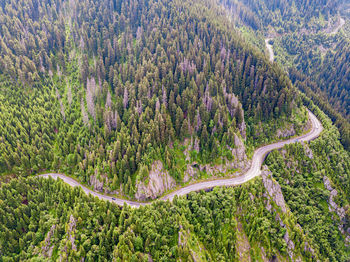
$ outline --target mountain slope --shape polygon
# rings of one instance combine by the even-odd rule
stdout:
[[[109,1],[49,2],[13,1],[0,11],[3,22],[0,26],[2,34],[1,69],[4,73],[1,90],[3,103],[1,113],[3,119],[14,119],[17,127],[11,128],[12,122],[4,123],[0,135],[4,143],[1,148],[3,172],[22,174],[51,170],[68,173],[99,190],[130,195],[135,194],[137,181],[145,180],[158,159],[176,182],[181,183],[184,178],[184,160],[180,161],[178,155],[185,138],[198,138],[199,155],[195,159],[205,164],[230,158],[230,148],[235,148],[235,136],[242,137],[250,149],[275,138],[277,129],[287,128],[292,123],[296,132],[302,132],[307,112],[298,109],[301,99],[292,100],[296,93],[287,77],[278,67],[271,67],[263,56],[244,42],[233,29],[218,8],[209,2],[157,1],[140,1],[129,2]],[[23,95],[20,101],[12,98],[18,93]],[[38,114],[45,115],[43,121],[39,120]],[[38,128],[31,128],[37,121]],[[21,106],[26,103],[29,110]]]
[[[311,98],[330,116],[341,132],[341,141],[348,151],[350,143],[349,100],[348,87],[349,77],[349,25],[350,21],[348,13],[349,7],[346,1],[289,1],[239,0],[220,1],[230,17],[251,43],[258,47],[266,53],[265,41],[270,38],[276,62],[280,64],[289,74],[293,83],[303,92]]]

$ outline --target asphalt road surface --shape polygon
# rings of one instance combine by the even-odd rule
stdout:
[[[322,125],[315,115],[309,111],[309,118],[312,124],[311,129],[307,134],[298,137],[268,145],[258,148],[254,153],[251,166],[249,170],[240,176],[232,178],[201,182],[189,185],[179,189],[161,198],[161,200],[168,200],[172,201],[175,195],[182,196],[194,191],[206,190],[218,186],[236,186],[245,183],[261,174],[261,166],[267,155],[269,153],[273,150],[281,148],[286,145],[298,142],[307,142],[316,139],[321,133],[323,129]],[[90,194],[104,200],[110,201],[122,206],[125,203],[133,207],[139,207],[139,206],[151,204],[152,202],[145,203],[116,198],[92,191],[75,180],[63,174],[51,173],[38,176],[46,178],[51,177],[55,179],[60,178],[66,183],[74,187],[79,186],[83,189],[86,194]]]

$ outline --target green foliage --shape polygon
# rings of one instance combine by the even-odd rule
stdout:
[[[26,260],[31,259],[38,260],[46,258],[54,261],[67,258],[73,261],[83,259],[90,261],[95,261],[100,259],[130,261],[145,261],[150,257],[155,261],[175,261],[180,258],[186,260],[193,258],[216,261],[235,261],[239,255],[236,248],[237,230],[237,220],[243,221],[244,231],[248,236],[252,246],[264,247],[267,257],[280,256],[287,256],[283,235],[286,229],[275,222],[275,214],[265,209],[266,197],[263,186],[260,180],[240,187],[227,189],[217,188],[210,192],[191,193],[187,197],[175,198],[173,202],[157,202],[151,205],[134,209],[127,206],[120,207],[87,195],[79,188],[72,188],[60,180],[37,178],[20,178],[3,185],[0,190],[0,251],[3,259]],[[287,227],[300,238],[300,245],[304,244],[302,236],[292,227]],[[255,195],[253,200],[251,194]]]
[[[345,246],[346,231],[350,224],[349,202],[350,188],[348,182],[350,178],[350,157],[348,152],[344,150],[339,141],[339,132],[331,123],[330,119],[328,118],[316,108],[314,108],[326,129],[320,138],[310,143],[310,148],[306,145],[297,143],[289,145],[280,152],[275,151],[270,154],[267,159],[267,163],[275,178],[281,186],[284,197],[290,209],[300,225],[312,240],[315,245],[318,246],[322,257],[331,261],[346,261],[350,258],[349,247]],[[324,186],[325,177],[328,177],[332,182],[332,187],[338,191],[335,201],[338,206],[344,208],[345,217],[340,219],[336,213],[330,211],[329,204],[330,193]]]
[[[295,105],[292,101],[296,94],[285,73],[276,67],[270,67],[264,57],[245,43],[220,14],[220,9],[209,1],[152,1],[140,0],[135,2],[109,1],[79,1],[75,2],[45,1],[36,2],[17,0],[0,9],[4,23],[0,23],[1,44],[0,55],[0,69],[2,73],[0,93],[1,108],[0,118],[9,120],[0,127],[0,173],[31,174],[46,170],[58,171],[73,175],[82,182],[90,184],[97,179],[110,191],[119,189],[121,184],[132,195],[132,187],[137,175],[146,173],[144,166],[150,167],[155,160],[161,159],[177,181],[181,181],[183,163],[176,157],[176,153],[167,154],[168,147],[175,142],[182,143],[185,138],[196,137],[200,139],[201,158],[206,162],[215,161],[221,154],[226,155],[225,144],[232,134],[241,132],[244,137],[247,129],[264,123],[268,130],[247,137],[248,144],[270,141],[279,125],[268,125],[280,118],[284,121],[289,118]],[[96,26],[86,26],[87,22]]]
[[[349,72],[348,68],[349,46],[349,17],[346,11],[349,7],[345,0],[329,1],[306,1],[302,0],[292,1],[242,0],[236,1],[222,0],[221,3],[228,9],[235,23],[243,33],[247,40],[262,50],[266,49],[264,42],[265,37],[273,38],[273,49],[275,56],[275,64],[278,63],[288,71],[293,84],[310,98],[326,113],[330,116],[334,124],[339,128],[342,143],[348,151],[350,147],[349,100]]]

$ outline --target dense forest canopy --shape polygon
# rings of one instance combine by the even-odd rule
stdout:
[[[180,259],[188,261],[234,261],[247,259],[256,260],[268,259],[314,261],[347,261],[350,256],[350,238],[346,232],[350,225],[349,202],[349,195],[350,157],[338,141],[339,133],[328,118],[309,100],[305,100],[321,120],[326,129],[322,136],[309,144],[290,145],[279,152],[274,152],[267,157],[267,164],[272,173],[265,175],[243,185],[233,188],[216,188],[210,192],[192,193],[185,197],[175,198],[173,202],[156,202],[151,205],[137,209],[126,206],[120,207],[112,203],[88,196],[79,187],[73,188],[61,181],[39,178],[23,178],[15,179],[0,188],[0,253],[4,261],[36,259],[65,260],[81,260],[94,261],[102,259],[117,261],[176,261]],[[271,184],[278,189],[271,194]],[[277,197],[275,193],[279,191],[284,195]]]
[[[135,209],[125,206],[121,208],[113,204],[89,197],[79,188],[74,189],[60,181],[34,178],[25,179],[21,178],[3,186],[0,190],[1,199],[7,199],[7,204],[0,200],[0,245],[0,253],[4,261],[14,260],[41,259],[78,261],[83,258],[87,261],[105,260],[122,261],[175,261],[182,259],[186,261],[236,261],[244,256],[253,259],[271,258],[288,259],[290,250],[287,243],[293,242],[294,247],[292,256],[301,258],[305,261],[327,257],[329,250],[319,249],[317,244],[313,245],[314,240],[305,234],[295,222],[295,218],[284,213],[268,196],[261,181],[233,189],[216,188],[213,192],[196,194],[192,193],[186,198],[176,198],[173,203],[167,202],[157,202],[151,206]],[[336,254],[331,253],[334,258],[341,258],[345,256],[343,252]],[[246,245],[251,248],[250,252],[242,253]],[[272,209],[267,208],[265,203],[272,203]],[[278,216],[280,223],[274,221]]]
[[[287,1],[241,0],[239,1],[228,0],[220,1],[240,29],[252,28],[255,36],[253,42],[261,48],[264,48],[263,42],[266,37],[270,38],[273,45],[275,60],[281,64],[289,74],[293,83],[303,92],[313,99],[323,110],[330,114],[333,121],[341,131],[341,139],[344,146],[348,149],[350,148],[350,129],[349,114],[350,110],[349,91],[349,49],[349,31],[350,17],[348,13],[350,7],[346,1]]]
[[[199,137],[202,157],[207,162],[217,157],[218,147],[234,147],[234,135],[238,134],[254,145],[272,138],[278,126],[270,124],[268,132],[258,132],[256,127],[263,123],[272,123],[284,116],[290,116],[293,110],[300,102],[286,74],[277,67],[271,67],[263,56],[243,40],[216,7],[208,1],[139,1],[2,1],[0,31],[1,38],[0,63],[2,84],[0,89],[1,119],[12,119],[0,126],[1,150],[1,172],[25,174],[51,169],[73,174],[82,182],[103,181],[112,191],[121,188],[127,194],[132,193],[136,178],[147,173],[153,160],[162,160],[167,169],[175,169],[176,161],[169,148],[176,141],[182,142],[186,137]],[[177,181],[181,181],[183,174],[175,171],[171,174]]]
[[[350,147],[349,108],[349,43],[341,31],[331,36],[323,31],[337,19],[338,9],[346,5],[345,0],[273,0],[101,0],[2,0],[0,4],[0,261],[346,261],[350,261],[350,156],[343,146]],[[109,194],[110,201],[115,197],[135,198],[140,182],[150,184],[152,170],[156,162],[159,173],[178,186],[185,184],[184,169],[195,166],[207,167],[239,162],[221,176],[244,173],[257,146],[306,133],[310,127],[306,107],[313,112],[322,123],[324,130],[317,139],[308,143],[296,142],[268,155],[260,177],[233,188],[215,188],[206,192],[193,192],[183,197],[175,197],[173,201],[156,201],[140,208],[124,207],[85,194],[80,187],[72,188],[61,180],[31,176],[43,172],[61,172],[96,190]],[[259,41],[263,43],[266,36],[282,36],[272,43],[278,60],[285,55],[286,67],[277,62],[272,64],[249,40]],[[245,40],[237,27],[240,22],[258,32]],[[194,179],[216,178],[205,169],[196,168]],[[321,44],[330,50],[323,54],[312,48],[314,44]]]
[[[344,0],[318,0],[314,1],[304,0],[277,0],[273,1],[265,0],[221,0],[220,2],[229,10],[235,14],[235,19],[239,19],[247,25],[251,26],[255,30],[268,31],[269,27],[273,27],[280,33],[294,32],[301,29],[316,30],[314,29],[322,27],[322,25],[315,23],[315,19],[321,17],[326,20],[328,20],[337,13]]]

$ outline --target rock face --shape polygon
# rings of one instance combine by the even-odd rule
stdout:
[[[287,250],[288,254],[290,257],[292,261],[302,261],[298,259],[299,258],[293,259],[295,246],[294,242],[290,239],[289,234],[287,229],[286,231],[286,232],[283,238],[287,245]],[[282,228],[288,228],[287,227],[283,222],[278,213],[277,213],[275,218],[276,222],[280,222],[279,223]],[[276,212],[276,210],[273,211]]]
[[[154,199],[160,196],[166,191],[171,189],[176,186],[175,180],[169,175],[168,171],[163,170],[163,165],[161,161],[155,161],[153,164],[148,177],[149,181],[147,185],[145,181],[137,181],[136,185],[136,189],[135,198],[138,200],[143,201],[147,199]]]
[[[103,181],[99,181],[96,175],[91,175],[90,178],[90,184],[94,190],[94,191],[103,192],[103,185],[104,185]]]
[[[296,133],[293,125],[284,129],[278,129],[277,132],[277,137],[280,138],[284,138],[292,136],[294,136]]]
[[[186,147],[184,154],[186,157],[186,162],[190,162],[191,161],[190,152],[190,151],[194,150],[193,151],[199,152],[200,149],[199,144],[199,139],[196,137],[194,140],[192,136],[191,139],[192,140],[187,139],[183,142]],[[198,166],[196,162],[192,162],[194,163],[188,163],[186,171],[184,173],[184,177],[183,182],[185,182],[185,183],[189,181],[193,178],[195,178],[198,171],[196,168]]]
[[[281,189],[280,185],[276,182],[272,180],[269,176],[271,173],[272,172],[266,170],[262,171],[262,177],[263,183],[268,193],[277,205],[281,208],[284,213],[286,212],[286,207],[285,202]]]
[[[42,247],[42,255],[47,258],[51,258],[54,246],[53,244],[51,247],[51,239],[53,235],[56,228],[56,225],[52,225],[50,229],[45,238],[44,243]]]
[[[106,183],[107,184],[105,185],[109,185],[110,181],[107,175],[101,175],[102,182],[97,177],[97,171],[95,174],[90,176],[90,185],[93,189],[95,191],[99,192],[103,192],[107,194],[118,194],[118,190],[111,191],[109,187],[108,189],[108,186],[105,186],[104,180]]]
[[[70,215],[70,217],[67,230],[67,239],[71,244],[71,248],[76,251],[77,249],[76,245],[75,244],[75,234],[76,224],[76,220],[73,215]],[[63,254],[65,253],[67,254],[68,247],[67,243],[62,247],[60,257],[60,261],[64,261]],[[68,261],[67,259],[66,261]]]
[[[324,176],[323,179],[324,185],[327,190],[330,191],[330,197],[328,202],[329,206],[329,210],[330,212],[334,212],[339,216],[340,222],[339,229],[343,235],[347,234],[349,235],[346,237],[347,243],[345,244],[349,245],[350,243],[350,227],[345,230],[346,220],[346,213],[344,208],[343,207],[339,207],[335,201],[334,200],[338,193],[336,189],[335,189],[331,186],[331,182],[327,176]]]
[[[327,190],[330,191],[329,206],[329,210],[332,212],[336,212],[339,217],[341,221],[345,220],[345,209],[342,207],[338,207],[338,205],[334,202],[334,198],[336,197],[338,193],[337,190],[332,188],[331,183],[328,177],[326,176],[323,177],[324,183],[324,184]]]
[[[234,160],[232,161],[228,161],[227,163],[219,165],[208,165],[210,164],[203,165],[199,165],[199,170],[204,171],[208,174],[212,176],[216,176],[218,174],[224,174],[228,172],[233,169],[241,169],[242,172],[245,172],[250,166],[250,162],[247,157],[244,144],[237,134],[235,134],[234,138],[235,148],[231,148],[229,147],[227,148],[231,150],[233,157],[234,155]]]
[[[302,144],[304,148],[305,154],[311,159],[313,159],[313,152],[309,147],[307,143],[302,142]]]
[[[304,133],[305,132],[311,129],[312,125],[312,122],[310,120],[309,118],[305,125],[303,129]]]
[[[238,161],[238,164],[240,168],[244,168],[245,164],[245,162],[247,159],[247,157],[245,151],[245,147],[241,139],[235,134],[234,137],[235,148],[232,150],[232,154],[235,156],[235,160]]]
[[[305,242],[304,251],[306,252],[310,252],[311,253],[314,258],[316,254],[315,253],[314,249],[310,246],[308,242]]]
[[[186,171],[184,173],[184,177],[183,181],[186,183],[187,182],[192,178],[195,178],[198,170],[197,171],[195,167],[198,165],[195,163],[192,164],[188,164],[187,167]]]
[[[287,251],[291,259],[293,260],[293,253],[295,246],[294,242],[289,238],[289,236],[288,232],[287,230],[284,236],[284,239],[287,245]]]
[[[187,182],[193,179],[197,178],[198,171],[202,171],[205,172],[214,178],[220,174],[227,174],[230,170],[235,169],[241,169],[243,173],[249,168],[250,162],[247,157],[245,150],[245,146],[240,137],[236,133],[234,137],[235,148],[227,147],[232,153],[234,160],[232,161],[228,161],[224,164],[213,165],[209,164],[199,164],[196,162],[191,162],[191,160],[189,152],[193,150],[199,152],[199,141],[196,137],[195,139],[191,138],[191,140],[188,139],[183,142],[186,147],[184,153],[186,157],[186,161],[188,162],[186,171],[184,173],[184,177],[183,181]]]
[[[246,139],[246,124],[244,120],[243,121],[239,126],[239,129],[241,134],[244,139]]]
[[[72,216],[71,214],[70,219],[68,227],[68,237],[71,243],[72,249],[76,251],[77,250],[76,247],[75,242],[74,244],[75,239],[74,234],[73,234],[75,230],[76,226],[76,221],[73,215]]]

